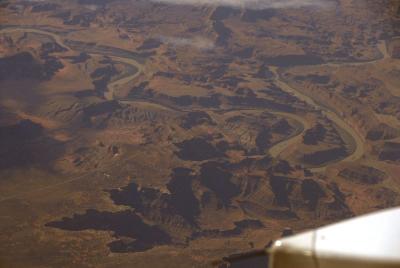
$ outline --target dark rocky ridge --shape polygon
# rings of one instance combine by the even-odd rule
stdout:
[[[375,168],[368,166],[360,165],[362,166],[357,166],[349,168],[346,168],[340,171],[339,175],[347,180],[357,183],[364,184],[377,184],[381,182],[387,178],[387,175],[383,172]]]
[[[368,131],[366,138],[369,140],[375,141],[382,140],[387,140],[396,138],[400,136],[400,131],[397,129],[390,126],[386,124],[379,124],[379,125],[375,127]]]
[[[197,217],[200,212],[199,203],[193,193],[192,186],[193,177],[190,169],[182,168],[176,168],[171,175],[171,180],[167,185],[170,194],[162,193],[154,188],[139,188],[137,184],[132,183],[127,186],[120,189],[108,190],[110,197],[116,205],[130,206],[134,210],[128,210],[116,212],[89,210],[84,214],[76,214],[71,218],[64,218],[59,221],[48,222],[46,226],[72,231],[86,230],[88,229],[110,231],[114,232],[114,237],[119,239],[108,244],[109,247],[112,252],[137,252],[149,250],[155,246],[169,244],[178,242],[176,236],[185,238],[185,234],[190,234],[192,229],[195,229],[197,225],[196,221]],[[175,228],[179,225],[184,234],[175,234],[175,239],[168,231],[169,228]],[[155,224],[144,223],[149,221]]]
[[[194,227],[197,225],[196,220],[197,217],[200,212],[199,207],[199,203],[193,193],[192,186],[192,182],[195,178],[190,174],[192,170],[184,168],[175,168],[171,177],[171,181],[167,184],[167,188],[170,192],[170,194],[164,194],[152,188],[145,188],[139,189],[135,183],[132,183],[120,190],[109,190],[110,197],[117,205],[126,205],[131,207],[142,214],[147,218],[156,220],[157,221],[171,220]]]
[[[201,161],[209,159],[216,158],[224,156],[223,152],[219,151],[216,147],[207,141],[203,138],[193,138],[193,139],[185,141],[176,145],[180,150],[176,153],[178,157],[184,160],[197,161]]]
[[[114,64],[110,64],[103,67],[100,67],[93,71],[90,75],[93,80],[93,84],[95,89],[100,96],[104,94],[107,90],[107,87],[111,80],[113,76],[117,75],[119,73],[115,67]]]
[[[155,49],[161,46],[162,44],[162,42],[158,39],[154,38],[151,38],[144,40],[141,46],[138,47],[137,50],[144,50]]]
[[[84,52],[81,52],[80,54],[76,56],[71,56],[65,57],[63,58],[67,59],[71,61],[71,63],[75,64],[84,63],[92,57],[88,54]]]
[[[51,167],[52,163],[56,160],[58,156],[64,152],[64,148],[63,144],[46,135],[42,126],[29,120],[22,120],[14,125],[0,126],[0,169],[20,167],[26,167],[39,166],[47,168]]]
[[[286,119],[282,119],[280,120],[272,126],[271,130],[275,133],[276,133],[283,135],[288,135],[291,133],[293,133],[294,129],[289,123]]]
[[[135,212],[128,210],[117,212],[102,212],[94,210],[88,210],[83,214],[76,214],[71,218],[64,218],[60,221],[51,222],[46,224],[47,227],[53,227],[71,231],[92,230],[112,231],[114,233],[114,237],[119,239],[108,244],[109,247],[112,252],[138,252],[145,251],[152,248],[157,245],[162,245],[171,243],[171,239],[168,235],[158,227],[146,224],[142,220]]]
[[[32,12],[44,12],[55,11],[58,7],[59,9],[60,5],[52,3],[45,3],[41,4],[37,4],[32,7]]]
[[[306,179],[302,181],[301,188],[302,195],[303,199],[307,201],[309,206],[310,210],[314,210],[318,207],[319,199],[325,196],[325,194],[322,188],[315,180],[311,179]]]
[[[277,206],[281,206],[290,208],[289,196],[292,190],[293,190],[293,186],[295,181],[295,179],[287,177],[281,176],[272,176],[269,181],[270,185],[275,197],[274,202]]]
[[[260,221],[256,220],[241,220],[243,221],[234,222],[235,228],[227,230],[205,230],[198,232],[193,233],[191,237],[191,239],[195,239],[203,237],[229,237],[236,236],[242,234],[245,230],[250,229],[260,229],[266,227]]]
[[[400,143],[390,142],[385,142],[384,146],[379,155],[379,159],[386,161],[384,160],[396,161],[400,160]]]
[[[240,14],[240,10],[238,9],[231,8],[231,7],[220,6],[216,8],[215,9],[212,14],[211,13],[210,19],[215,21],[218,20],[223,20],[227,19],[232,16],[234,16]]]
[[[258,150],[259,153],[265,153],[265,150],[270,147],[272,135],[271,134],[271,130],[266,128],[263,128],[258,134],[256,138],[256,143]]]
[[[106,5],[115,1],[116,0],[79,0],[78,3],[82,5],[95,5],[102,6]]]
[[[232,35],[232,31],[227,27],[225,25],[223,21],[217,20],[215,21],[213,21],[213,28],[214,30],[217,34],[216,44],[220,46],[227,46]]]
[[[303,157],[303,161],[308,165],[319,166],[324,164],[325,163],[346,157],[347,153],[347,149],[345,147],[341,146],[341,147],[323,150],[312,153],[306,154]]]
[[[312,74],[314,75],[301,76],[297,76],[296,75],[295,80],[299,80],[302,81],[307,80],[317,84],[328,84],[330,81],[330,77],[325,75],[316,75]]]
[[[258,20],[269,20],[275,16],[277,15],[277,13],[276,9],[262,9],[260,10],[246,9],[243,14],[241,19],[246,22],[251,23],[253,23],[257,21]]]
[[[319,65],[324,63],[324,60],[318,56],[314,55],[309,55],[305,54],[307,55],[285,55],[273,57],[265,58],[264,61],[266,64],[284,68],[286,67],[290,67],[308,65]]]
[[[226,169],[226,165],[222,163],[214,162],[207,162],[201,166],[200,173],[200,179],[201,183],[213,192],[217,197],[221,203],[222,206],[226,206],[230,205],[232,198],[240,194],[240,188],[231,181],[233,175],[230,171]]]
[[[216,125],[216,124],[209,115],[205,112],[201,111],[196,111],[198,112],[190,112],[183,118],[183,122],[181,124],[182,127],[186,129],[190,129],[197,126],[202,125],[208,124],[209,125]]]
[[[0,58],[0,80],[19,80],[28,79],[47,80],[51,79],[56,72],[63,67],[62,63],[53,57],[46,57],[43,64],[37,60],[28,52],[22,52],[12,56]]]
[[[121,106],[118,101],[105,101],[103,102],[95,103],[88,106],[84,109],[84,112],[86,116],[94,116],[104,114],[108,114],[114,112],[119,109],[121,108]]]
[[[309,145],[315,145],[322,141],[324,139],[327,132],[326,128],[321,124],[319,123],[312,128],[306,131],[304,136],[303,137],[303,143]]]

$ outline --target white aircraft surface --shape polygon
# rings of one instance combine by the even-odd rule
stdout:
[[[269,254],[269,268],[389,268],[400,267],[400,208],[393,208],[362,216],[296,235],[278,240],[267,250]]]

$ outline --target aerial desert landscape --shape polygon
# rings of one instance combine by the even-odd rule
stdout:
[[[0,267],[211,267],[224,257],[264,247],[281,236],[283,230],[289,227],[295,233],[400,204],[400,2],[396,0],[217,0],[0,0]]]

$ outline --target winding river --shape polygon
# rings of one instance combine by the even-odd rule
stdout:
[[[143,65],[136,60],[131,57],[122,57],[118,55],[107,54],[107,56],[114,60],[115,62],[119,62],[123,63],[133,66],[137,71],[127,76],[125,76],[117,80],[112,82],[107,85],[107,90],[104,94],[105,99],[110,100],[114,100],[115,91],[120,85],[124,85],[133,80],[140,75],[143,71]],[[75,51],[70,46],[66,45],[64,40],[60,35],[50,32],[42,30],[31,28],[19,28],[12,27],[8,28],[0,29],[0,34],[3,33],[21,32],[28,33],[34,33],[44,35],[49,37],[60,46],[65,49],[69,51]],[[95,51],[91,51],[86,49],[85,52],[92,55],[103,55],[103,54]]]
[[[327,118],[331,121],[338,127],[342,130],[346,132],[351,138],[354,145],[352,150],[350,154],[345,158],[340,160],[340,162],[350,162],[355,161],[359,159],[363,156],[365,151],[364,140],[363,135],[355,130],[357,129],[352,127],[350,122],[348,122],[343,118],[338,115],[332,110],[329,109],[325,106],[320,105],[310,97],[306,95],[292,87],[283,80],[278,72],[277,68],[271,68],[276,77],[276,83],[281,89],[303,101],[315,109],[319,111]],[[328,165],[320,167],[310,169],[314,172],[321,172],[325,170]],[[282,150],[283,151],[295,141],[286,144]],[[275,150],[273,147],[271,150]],[[279,144],[275,145],[278,146]]]
[[[340,116],[332,110],[318,103],[311,97],[301,92],[288,84],[280,75],[278,67],[270,67],[275,76],[275,82],[281,89],[303,101],[315,109],[319,111],[327,118],[332,121],[335,125],[346,133],[351,138],[353,145],[350,154],[346,157],[336,162],[347,162],[359,160],[364,154],[365,150],[363,135],[357,131],[357,128],[352,126],[350,122]],[[124,57],[120,55],[114,55],[111,53],[106,53],[110,58],[117,62],[125,63],[133,67],[138,71],[111,82],[107,86],[107,90],[104,94],[105,99],[112,100],[115,98],[115,92],[118,87],[130,82],[143,73],[143,65],[137,60],[131,57]],[[283,141],[276,144],[269,149],[270,156],[278,157],[288,148],[301,142],[302,137],[305,131],[311,127],[302,117],[289,113],[275,113],[280,115],[300,122],[303,126],[303,131]],[[58,34],[43,30],[26,27],[11,27],[1,29],[0,33],[22,32],[42,34],[49,37],[66,50],[79,51],[65,44],[65,40]],[[374,63],[389,57],[386,46],[384,42],[379,42],[378,48],[382,54],[382,58],[366,62],[327,63],[318,66],[327,66],[333,67],[350,66],[356,66]],[[326,167],[333,163],[327,163],[325,166],[313,168],[312,171],[317,172],[324,171]],[[92,55],[104,55],[97,51],[85,48],[85,52]],[[319,65],[313,65],[315,68]]]
[[[299,132],[285,140],[279,142],[271,147],[268,151],[270,155],[274,158],[279,158],[282,153],[287,149],[301,142],[306,130],[310,129],[312,126],[303,118],[297,115],[292,113],[282,112],[275,112],[271,113],[273,114],[294,120],[295,121],[302,125],[302,129]]]
[[[351,151],[349,155],[340,160],[327,163],[320,167],[311,168],[310,170],[314,172],[324,172],[329,165],[340,162],[352,162],[362,158],[365,152],[365,140],[362,134],[356,129],[358,128],[352,126],[352,123],[338,115],[338,114],[324,105],[318,103],[311,97],[301,92],[288,84],[280,75],[278,67],[270,67],[275,77],[275,82],[281,89],[303,101],[315,109],[319,111],[327,118],[331,121],[351,139]],[[386,59],[390,57],[388,51],[385,41],[380,41],[377,48],[383,56],[381,58],[363,62],[328,63],[317,65],[313,65],[313,67],[337,67],[335,68],[346,66],[359,66],[376,63]],[[283,141],[270,148],[269,152],[271,156],[278,157],[285,150],[289,147],[301,141],[302,133],[288,140]],[[303,133],[310,127],[305,120],[298,120],[302,118],[297,118],[298,121],[303,123],[304,129]],[[282,116],[290,117],[290,114],[284,113]],[[292,117],[292,119],[297,119]]]

